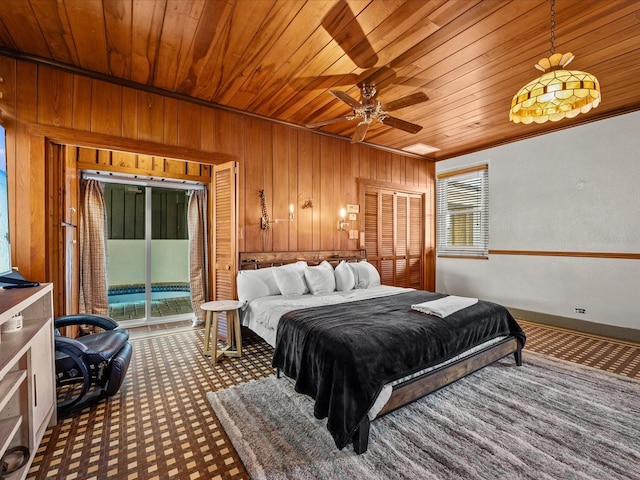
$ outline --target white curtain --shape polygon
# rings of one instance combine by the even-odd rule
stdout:
[[[188,210],[189,261],[189,268],[191,299],[192,305],[196,319],[194,322],[194,326],[204,321],[204,312],[200,306],[207,301],[208,287],[208,277],[207,266],[208,262],[207,251],[207,194],[205,189],[191,191],[189,199]]]

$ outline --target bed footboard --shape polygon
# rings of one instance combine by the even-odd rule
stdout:
[[[376,418],[380,417],[427,395],[508,355],[513,354],[517,366],[522,366],[522,348],[519,341],[514,337],[508,337],[502,341],[465,358],[398,385],[394,389],[389,399]],[[367,451],[370,422],[366,415],[352,436],[353,446],[355,453],[361,454]]]

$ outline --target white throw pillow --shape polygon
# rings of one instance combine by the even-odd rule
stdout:
[[[237,275],[237,285],[238,299],[244,306],[249,302],[257,298],[273,295],[278,295],[281,293],[276,283],[272,273],[272,267],[253,270],[240,270]]]
[[[301,261],[291,264],[272,268],[272,273],[276,283],[283,296],[300,295],[310,292],[304,278],[304,272],[306,268],[306,262]]]
[[[304,273],[304,277],[311,294],[315,295],[334,292],[336,288],[336,282],[333,268],[330,263],[325,260],[317,266],[313,267],[306,266]]]
[[[376,268],[371,264],[366,261],[362,261],[360,262],[347,264],[353,271],[355,279],[355,288],[360,289],[364,289],[381,285],[380,276]]]
[[[355,277],[353,272],[344,260],[342,260],[335,269],[334,275],[335,273],[336,291],[345,291],[352,290],[355,286]]]

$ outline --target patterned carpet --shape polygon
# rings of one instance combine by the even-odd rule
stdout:
[[[253,480],[296,480],[305,479],[346,480],[376,479],[395,480],[538,480],[542,479],[621,480],[638,480],[640,473],[640,431],[636,426],[640,413],[640,381],[524,350],[524,365],[518,369],[512,358],[506,358],[371,423],[369,448],[364,456],[355,454],[350,445],[340,452],[327,431],[326,422],[315,420],[313,400],[294,391],[293,382],[273,376],[207,394],[215,413],[227,432]]]
[[[263,378],[274,373],[269,364],[273,348],[247,330],[243,330],[243,356],[239,358],[226,358],[214,366],[202,353],[203,329],[179,329],[174,330],[159,330],[133,336],[134,357],[124,384],[116,396],[59,421],[56,426],[47,430],[27,478],[38,479],[94,480],[112,478],[132,480],[179,479],[247,479],[248,475],[237,454],[212,411],[204,394],[253,379]],[[571,332],[519,320],[528,337],[526,349],[535,351],[631,377],[640,378],[640,345]]]

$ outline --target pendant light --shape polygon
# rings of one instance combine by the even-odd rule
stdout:
[[[534,66],[544,74],[530,82],[520,89],[513,98],[508,118],[515,123],[543,123],[547,121],[558,121],[564,118],[572,118],[581,113],[585,113],[598,106],[601,100],[600,87],[596,77],[586,72],[564,69],[574,58],[572,53],[555,53],[555,0],[551,0],[551,56],[543,58]]]

